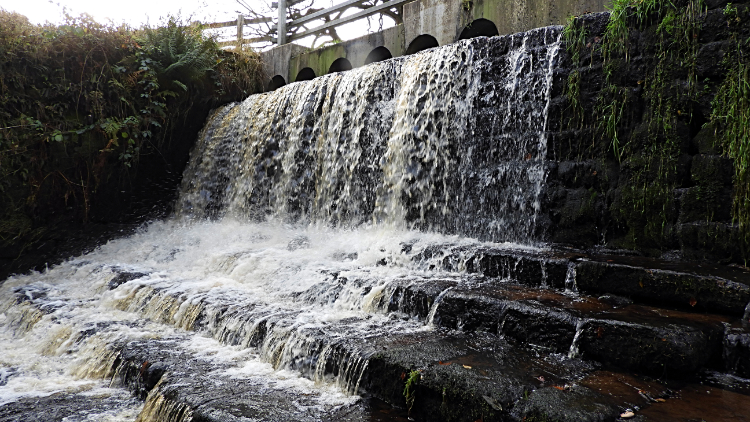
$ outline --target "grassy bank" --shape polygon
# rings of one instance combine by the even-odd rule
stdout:
[[[33,25],[23,16],[0,9],[0,258],[8,262],[28,253],[57,226],[121,220],[131,201],[149,192],[139,192],[143,179],[156,180],[166,171],[179,172],[197,132],[210,109],[222,103],[239,100],[261,89],[260,60],[256,53],[223,52],[214,40],[203,36],[200,25],[171,18],[154,27],[136,29],[97,23],[87,16],[69,17],[64,25]]]

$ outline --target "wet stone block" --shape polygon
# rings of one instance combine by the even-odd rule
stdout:
[[[696,73],[698,80],[703,80],[706,78],[715,79],[722,78],[726,71],[722,63],[727,52],[731,52],[733,48],[731,42],[723,41],[709,43],[701,46],[696,59]]]
[[[506,307],[506,302],[499,299],[475,294],[449,291],[442,299],[436,311],[433,323],[438,326],[466,331],[483,331],[493,333],[498,333],[498,325]]]
[[[602,262],[585,261],[576,264],[576,282],[580,291],[588,293],[611,293],[647,302],[662,302],[690,309],[711,311],[734,315],[742,315],[746,305],[750,300],[750,286],[714,276],[704,276],[665,270],[649,269]]]
[[[719,349],[722,333],[720,327],[700,327],[674,324],[648,325],[612,320],[589,320],[584,325],[579,346],[584,358],[592,358],[604,363],[657,376],[665,376],[677,379],[691,374],[708,363]]]
[[[728,329],[724,339],[724,347],[723,356],[726,370],[735,375],[746,378],[750,378],[750,333],[743,329],[735,328]]]
[[[527,399],[519,402],[518,406],[513,409],[513,414],[518,420],[533,421],[580,422],[596,422],[614,420],[620,413],[617,407],[613,406],[606,397],[586,387],[580,386],[573,386],[566,390],[552,387],[541,388],[531,393]]]
[[[120,272],[112,278],[108,283],[109,290],[113,290],[125,283],[129,281],[145,277],[149,275],[148,273],[136,272]]]
[[[499,328],[500,333],[510,336],[518,341],[525,343],[549,348],[558,352],[567,353],[575,337],[578,319],[564,311],[539,305],[521,302],[510,302]]]
[[[385,309],[389,312],[402,312],[411,315],[415,315],[424,320],[428,315],[439,295],[444,291],[456,285],[456,282],[448,280],[431,280],[427,282],[416,282],[412,280],[403,280],[390,285],[378,304],[378,308]]]
[[[540,386],[540,379],[547,379],[551,382],[565,383],[573,373],[591,371],[591,367],[577,360],[544,359],[510,342],[485,334],[461,335],[447,335],[433,333],[431,339],[426,333],[413,338],[390,338],[382,345],[386,350],[373,355],[360,385],[367,391],[375,393],[394,405],[406,406],[404,395],[405,385],[413,375],[417,381],[408,388],[414,397],[410,417],[417,421],[450,421],[473,422],[480,419],[486,422],[513,420],[510,413],[519,400]]]
[[[709,184],[707,183],[685,189],[679,197],[679,222],[683,223],[687,223],[695,221],[726,221],[731,220],[731,207],[732,201],[731,192],[731,188],[725,188],[721,185]]]
[[[679,241],[683,255],[687,259],[727,261],[732,259],[741,260],[741,250],[736,246],[740,244],[740,235],[738,226],[719,222],[713,222],[697,221],[692,223],[681,224],[677,226],[677,237]],[[738,312],[734,307],[732,313]]]

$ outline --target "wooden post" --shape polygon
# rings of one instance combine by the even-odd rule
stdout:
[[[242,52],[243,50],[244,38],[243,40],[244,24],[244,16],[240,13],[237,18],[237,42],[236,51],[238,52]]]
[[[286,0],[278,0],[278,12],[277,35],[277,45],[282,45],[286,43]]]

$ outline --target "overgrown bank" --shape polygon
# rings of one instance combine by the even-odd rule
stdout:
[[[744,1],[731,3],[719,0],[615,0],[610,14],[590,15],[570,20],[565,30],[568,72],[558,110],[561,118],[552,153],[560,165],[553,170],[550,194],[553,241],[585,246],[600,245],[617,249],[634,249],[653,255],[674,254],[687,258],[745,262],[750,254],[750,194],[747,168],[750,157],[748,130],[748,60],[750,33],[750,10]]]
[[[108,224],[104,231],[119,230],[117,223],[131,223],[166,212],[191,146],[210,109],[226,102],[240,100],[262,88],[259,57],[254,53],[238,54],[222,51],[213,40],[202,36],[201,27],[171,18],[157,27],[137,29],[100,24],[87,17],[69,18],[64,26],[32,26],[24,16],[0,10],[0,269],[0,280],[10,272],[27,270],[56,254],[57,250],[78,237],[91,238],[92,233],[80,235],[81,227],[95,228],[99,222]]]

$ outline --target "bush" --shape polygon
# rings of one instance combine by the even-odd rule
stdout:
[[[83,222],[89,220],[89,212],[96,203],[99,189],[118,189],[134,181],[141,158],[151,155],[168,155],[180,144],[194,139],[175,139],[176,130],[196,109],[207,110],[224,102],[241,99],[261,90],[260,59],[254,52],[237,54],[221,50],[214,40],[203,36],[200,25],[181,22],[178,18],[170,18],[159,26],[138,29],[97,23],[88,16],[68,17],[64,26],[32,25],[24,16],[0,9],[0,246],[21,241],[29,242],[42,235],[47,220],[54,214],[65,213]]]

